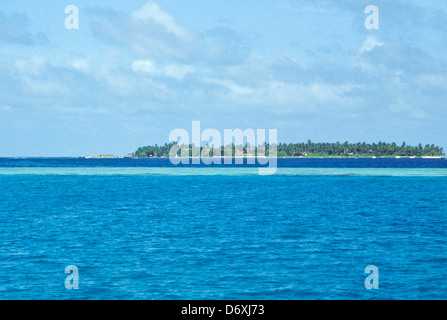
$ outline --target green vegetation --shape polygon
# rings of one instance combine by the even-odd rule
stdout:
[[[307,154],[307,156],[320,156],[324,157],[333,156],[343,156],[366,157],[374,156],[379,157],[412,156],[416,157],[427,156],[443,156],[443,148],[433,145],[427,145],[424,147],[420,144],[417,146],[412,146],[408,145],[404,142],[399,146],[395,143],[389,143],[381,142],[370,144],[364,143],[351,143],[347,142],[341,143],[313,143],[309,139],[307,143],[291,144],[278,144],[278,157],[297,156],[302,156]]]
[[[442,148],[432,144],[423,146],[420,144],[417,146],[410,146],[403,142],[400,146],[395,143],[389,143],[381,142],[370,144],[364,143],[352,143],[346,142],[342,143],[338,142],[334,143],[315,143],[309,140],[307,143],[291,143],[289,144],[281,143],[277,145],[277,157],[299,157],[303,156],[310,157],[388,157],[395,157],[397,156],[404,157],[440,156],[444,155]],[[134,154],[137,158],[158,157],[169,157],[169,152],[176,143],[167,143],[162,146],[150,146],[140,147]],[[246,155],[248,150],[254,150],[256,156],[260,146],[254,147],[249,145],[241,146],[237,148],[234,144],[218,148],[212,149],[207,146],[199,148],[201,153],[206,148],[205,153],[224,156],[225,150],[230,151],[233,156],[239,156]],[[189,156],[193,155],[194,145],[184,146],[189,148]],[[269,156],[269,146],[267,143],[266,148],[266,156]],[[180,150],[176,153],[180,156]]]

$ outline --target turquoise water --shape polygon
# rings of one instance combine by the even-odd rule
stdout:
[[[338,167],[280,167],[275,176],[258,176],[256,168],[247,167],[219,168],[174,168],[166,166],[114,166],[106,165],[84,166],[65,160],[59,166],[32,163],[27,166],[9,159],[7,165],[0,165],[0,299],[447,299],[447,174],[442,159],[434,165],[412,166],[390,165],[382,168],[353,165]],[[379,290],[365,290],[365,268],[368,264],[379,267]],[[79,290],[67,290],[64,285],[67,265],[76,265],[79,269]]]
[[[101,175],[105,176],[124,175],[130,176],[151,175],[192,176],[215,176],[219,175],[236,176],[248,176],[259,175],[259,168],[210,168],[206,167],[192,168],[167,168],[149,167],[145,168],[123,167],[89,167],[85,168],[79,167],[46,167],[42,168],[38,167],[30,167],[26,168],[0,168],[0,175]],[[405,169],[401,168],[277,168],[274,174],[278,176],[282,175],[293,176],[308,176],[312,175],[323,176],[374,176],[378,177],[393,176],[447,177],[447,169],[419,168],[416,169],[412,168]]]

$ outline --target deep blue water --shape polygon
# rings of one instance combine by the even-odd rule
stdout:
[[[447,168],[447,159],[405,158],[396,159],[392,158],[333,158],[329,159],[325,158],[278,158],[278,167],[286,167],[290,168],[301,167],[326,168]],[[49,158],[45,159],[39,158],[24,158],[20,159],[6,158],[0,158],[0,167],[176,167],[180,166],[187,167],[237,167],[241,165],[231,164],[233,165],[224,164],[218,165],[214,164],[210,165],[201,164],[179,165],[173,165],[168,158],[119,159],[108,159],[60,158]],[[243,159],[245,167],[259,167],[259,164],[251,165],[247,164],[247,159]]]
[[[141,160],[29,159],[0,159],[0,200],[0,299],[447,299],[447,173],[439,175],[439,168],[447,168],[447,160],[440,159],[279,159],[280,167],[345,168],[422,168],[437,170],[438,176],[407,176],[400,171],[399,176],[357,175],[299,174],[268,176],[246,175],[177,175],[171,170],[168,174],[126,175],[104,174],[111,167],[145,166],[166,167],[169,161],[154,159]],[[21,173],[10,174],[7,168],[56,167],[60,170],[76,167],[104,167],[92,175]],[[67,290],[64,285],[65,277],[64,268],[69,265],[77,265],[80,274],[79,290]],[[364,270],[369,264],[379,267],[379,290],[366,290],[364,284],[366,276]]]

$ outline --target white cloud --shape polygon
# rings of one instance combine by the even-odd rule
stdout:
[[[397,99],[399,100],[395,103],[390,105],[390,110],[393,112],[397,113],[404,112],[408,112],[412,110],[412,108],[405,102],[400,98]]]
[[[17,60],[15,64],[15,67],[18,72],[22,74],[34,75],[38,75],[42,72],[46,65],[46,60],[43,58],[38,56],[34,56],[27,60]]]
[[[112,109],[103,106],[95,107],[78,107],[80,106],[72,107],[66,107],[62,106],[64,107],[60,107],[55,110],[61,113],[72,115],[108,115],[112,113]]]
[[[5,13],[0,9],[0,42],[5,42],[11,44],[15,44],[32,46],[38,44],[45,44],[49,42],[46,36],[42,32],[34,33],[30,25],[30,20],[27,15],[20,14],[16,13]]]
[[[165,12],[156,4],[149,1],[140,8],[132,12],[128,15],[121,15],[117,17],[116,15],[107,15],[101,20],[94,20],[90,23],[93,34],[101,39],[121,47],[124,45],[130,47],[141,57],[149,57],[156,60],[164,60],[170,58],[183,61],[189,58],[193,55],[195,39],[188,31],[177,25],[173,17]]]
[[[413,107],[406,103],[402,98],[398,98],[396,103],[390,105],[389,107],[392,112],[408,116],[408,117],[413,118],[420,119],[429,118],[429,116],[427,113],[423,111]]]
[[[359,53],[364,53],[372,51],[374,48],[383,46],[385,44],[383,43],[378,41],[376,37],[372,36],[368,36],[359,50]]]
[[[256,87],[244,86],[238,84],[231,80],[225,80],[206,78],[201,81],[226,89],[224,94],[218,91],[212,90],[211,94],[216,97],[221,101],[230,100],[232,105],[254,107],[260,107],[278,114],[307,113],[315,113],[331,111],[351,111],[362,105],[360,98],[347,95],[358,89],[362,89],[362,86],[354,84],[346,84],[334,85],[322,82],[315,82],[308,84],[301,84],[278,81],[267,81]]]
[[[22,80],[26,89],[26,90],[30,90],[33,94],[47,96],[52,95],[50,96],[67,95],[70,93],[70,90],[63,85],[60,80],[58,81],[44,81],[37,79],[28,77],[24,77]]]
[[[79,70],[86,73],[87,72],[89,71],[89,63],[88,59],[75,59],[71,64],[71,66],[75,69]]]
[[[166,66],[164,69],[164,74],[169,77],[175,78],[179,80],[182,80],[187,74],[192,73],[193,73],[194,69],[192,66],[186,65],[178,65],[173,64]]]
[[[275,81],[268,83],[264,93],[263,102],[268,104],[274,106],[277,113],[285,113],[283,114],[298,112],[311,113],[326,112],[332,110],[338,110],[349,111],[354,108],[361,104],[358,98],[345,96],[356,89],[362,89],[361,85],[347,84],[335,85],[324,83],[313,83],[304,85],[300,84],[279,82]]]
[[[427,119],[431,117],[425,112],[420,110],[419,110],[415,110],[409,114],[409,117],[417,119]]]
[[[152,61],[148,60],[134,60],[131,67],[134,72],[142,72],[147,73],[153,76],[158,76],[165,77],[174,78],[178,80],[182,80],[188,73],[193,73],[194,69],[192,66],[186,65],[170,64],[166,66],[162,67],[156,67]]]
[[[419,86],[428,86],[439,87],[443,87],[447,89],[447,77],[436,74],[424,74],[417,77],[416,82]]]
[[[152,62],[148,60],[135,60],[137,61],[133,61],[132,66],[131,66],[133,71],[138,72],[138,71],[147,73],[152,74],[156,74],[157,71],[153,63],[154,62]]]
[[[133,20],[140,21],[144,21],[151,20],[157,24],[162,25],[166,30],[168,32],[173,34],[177,37],[184,40],[188,40],[190,37],[189,33],[185,30],[177,25],[174,18],[160,8],[158,4],[149,1],[139,9],[133,12],[131,16]]]
[[[256,90],[252,88],[235,84],[233,81],[229,80],[225,80],[211,79],[208,78],[203,80],[206,83],[215,84],[223,87],[229,90],[231,94],[238,96],[243,96],[252,95],[256,93]]]
[[[52,79],[48,76],[49,65],[46,58],[38,56],[33,56],[26,60],[17,60],[14,65],[18,78],[21,82],[22,88],[25,92],[40,95],[66,95],[69,91],[65,85],[64,79],[60,78]]]
[[[158,4],[149,1],[140,8],[127,15],[116,16],[112,15],[106,16],[101,20],[92,20],[91,27],[93,34],[103,40],[121,47],[124,45],[132,48],[139,58],[152,60],[158,62],[174,59],[175,63],[186,64],[191,64],[230,65],[240,64],[245,61],[250,51],[250,47],[247,40],[236,32],[229,28],[220,27],[209,30],[204,30],[199,34],[178,25],[173,17],[161,9]],[[187,69],[179,69],[174,66],[170,72],[177,78],[182,78],[183,73],[189,73]]]

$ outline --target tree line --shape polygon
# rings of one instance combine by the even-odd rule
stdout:
[[[381,157],[390,157],[394,156],[411,157],[434,156],[444,156],[443,148],[432,144],[414,146],[408,145],[404,142],[400,145],[393,143],[380,142],[371,144],[367,143],[350,143],[347,141],[343,143],[338,142],[332,143],[315,143],[308,139],[307,143],[280,143],[276,145],[277,155],[279,157],[319,156],[324,157],[334,156],[355,157],[368,157],[372,156]],[[207,145],[198,148],[193,145],[187,145],[180,146],[186,149],[190,156],[194,156],[206,154],[210,156],[223,156],[231,154],[233,156],[240,156],[249,154],[270,156],[270,149],[275,150],[269,144],[265,145],[253,146],[249,144],[241,145],[236,146],[233,144],[214,148]],[[170,157],[170,151],[177,143],[166,143],[161,146],[156,145],[140,147],[133,155],[138,158],[157,157]],[[175,154],[181,156],[180,148]]]

